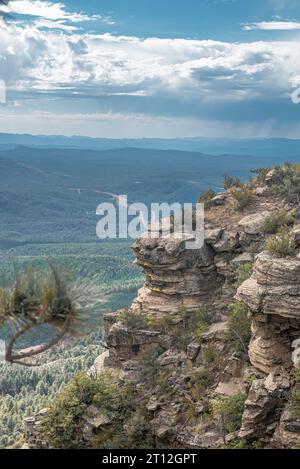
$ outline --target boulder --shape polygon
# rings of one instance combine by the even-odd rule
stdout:
[[[158,399],[154,396],[153,395],[146,405],[146,409],[150,412],[154,412],[158,410],[161,406],[161,404]]]
[[[180,444],[180,445],[186,449],[205,449],[214,448],[220,446],[222,446],[223,442],[219,430],[213,429],[206,432],[202,434],[198,434],[191,428],[186,427],[180,430],[178,434],[176,439]]]
[[[224,372],[222,372],[222,380],[226,382],[230,381],[232,377],[233,378],[241,378],[243,375],[245,364],[243,360],[234,354],[233,355],[229,357],[227,364],[224,370]]]
[[[167,351],[171,346],[172,338],[162,334],[158,331],[154,331],[134,329],[130,329],[120,323],[116,323],[111,328],[107,336],[107,345],[110,350],[110,359],[114,366],[121,366],[122,362],[133,359],[138,359],[140,355],[150,347],[159,347]]]
[[[181,409],[181,405],[179,404],[171,403],[167,408],[163,408],[159,410],[155,417],[152,421],[153,426],[156,436],[160,439],[164,439],[168,438],[172,440],[176,437],[177,431],[177,426],[179,413]]]
[[[254,275],[259,285],[265,286],[269,288],[278,287],[295,286],[300,285],[300,260],[296,258],[284,258],[276,257],[266,251],[262,251],[256,258],[254,269]],[[294,293],[297,293],[296,288]]]
[[[212,198],[211,203],[216,206],[220,206],[225,205],[226,201],[228,196],[226,192],[225,192],[217,194],[215,197]]]
[[[109,416],[106,414],[101,413],[101,412],[98,407],[92,405],[87,408],[87,409],[85,414],[83,418],[89,425],[95,429],[98,429],[103,426],[107,425],[112,422],[112,421],[115,416],[113,414]]]
[[[269,374],[265,380],[265,388],[269,391],[267,392],[273,393],[276,391],[282,392],[280,391],[284,390],[289,389],[291,385],[290,377],[287,371],[284,367],[280,367],[278,368],[274,368],[270,374]]]
[[[292,230],[293,239],[296,246],[296,247],[300,247],[300,225],[296,225]]]
[[[283,178],[284,177],[280,174],[278,172],[276,169],[271,169],[267,174],[265,178],[265,182],[268,187],[269,187],[280,182]]]
[[[228,337],[228,326],[226,322],[220,322],[218,323],[212,324],[206,332],[202,334],[201,339],[207,341],[215,340],[226,341]]]
[[[218,396],[231,397],[241,392],[245,392],[245,386],[244,382],[240,379],[234,378],[236,379],[232,379],[228,382],[219,382],[217,387],[214,392],[214,395]]]
[[[250,263],[254,262],[253,261],[253,257],[250,253],[244,252],[235,257],[230,261],[230,265],[235,269],[236,269],[242,265]]]
[[[225,231],[224,233],[223,231],[221,238],[216,242],[211,244],[214,250],[214,251],[218,253],[231,252],[238,248],[239,244],[239,235],[237,232],[233,231]]]
[[[246,216],[240,220],[239,225],[240,229],[246,233],[252,235],[262,234],[261,233],[264,225],[265,219],[272,213],[268,211],[264,211],[262,212],[253,214]]]
[[[275,409],[278,404],[278,399],[277,395],[268,391],[265,386],[265,379],[255,379],[252,384],[246,401],[243,415],[241,428],[239,434],[239,438],[252,439],[265,437],[267,427],[276,420]]]
[[[199,353],[201,346],[201,345],[199,342],[199,340],[193,340],[187,347],[187,357],[192,361],[194,361],[197,357]]]
[[[268,186],[260,186],[262,187],[257,187],[254,191],[255,195],[259,196],[257,197],[262,197],[266,195],[268,195],[269,190]]]
[[[205,242],[208,244],[213,244],[217,242],[221,237],[224,231],[224,228],[215,228],[213,229],[205,230]]]
[[[236,300],[244,302],[248,306],[252,312],[260,312],[262,308],[262,302],[264,290],[261,289],[256,280],[253,276],[247,280],[239,287],[235,296]]]
[[[162,366],[171,369],[175,369],[180,366],[182,365],[186,358],[185,354],[170,350],[167,350],[166,352],[161,355],[158,359],[158,363]]]
[[[94,363],[88,372],[90,376],[96,376],[100,373],[106,368],[110,366],[111,362],[110,361],[110,355],[109,350],[106,350],[99,356],[95,359]]]

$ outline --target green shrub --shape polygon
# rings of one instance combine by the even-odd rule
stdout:
[[[284,257],[291,256],[295,254],[295,246],[292,234],[290,229],[286,225],[279,230],[277,234],[273,235],[266,243],[266,249],[272,254],[278,257]]]
[[[293,391],[292,398],[292,405],[293,411],[296,417],[300,416],[300,389],[298,388],[297,388]]]
[[[300,417],[300,366],[299,366],[294,370],[294,375],[295,387],[292,394],[292,401],[291,399],[293,411],[296,417]]]
[[[142,368],[142,373],[145,380],[151,382],[151,383],[155,382],[158,372],[163,370],[163,367],[159,364],[158,359],[164,351],[161,347],[157,346],[153,346],[148,349],[143,353],[141,362]]]
[[[158,359],[164,351],[161,347],[157,346],[153,346],[144,352],[142,356],[142,365],[141,370],[143,378],[149,385],[154,386],[159,386],[162,391],[166,392],[169,388],[169,379],[171,372],[167,368],[163,366],[159,363]]]
[[[186,352],[188,344],[191,342],[191,338],[190,335],[180,333],[178,327],[177,329],[177,334],[174,334],[172,337],[172,347],[177,350],[180,351]]]
[[[227,190],[234,187],[241,188],[243,187],[243,183],[237,178],[226,174],[225,173],[223,182],[224,186],[224,189]]]
[[[155,447],[155,437],[152,424],[148,415],[139,408],[137,411],[131,414],[131,415],[125,424],[125,430],[126,446],[122,446],[130,449],[134,448],[141,449],[146,449]]]
[[[235,395],[230,397],[221,397],[212,401],[211,404],[211,408],[213,416],[221,422],[222,430],[231,433],[239,430],[241,426],[243,412],[246,399],[246,394],[242,393],[239,393]]]
[[[265,443],[261,440],[250,442],[242,438],[237,438],[232,441],[229,442],[224,445],[224,449],[263,449],[265,445]]]
[[[237,189],[232,192],[233,198],[235,199],[236,203],[237,210],[242,211],[248,207],[254,202],[255,198],[254,194],[248,189],[244,188],[246,189]]]
[[[296,384],[300,384],[300,366],[299,366],[295,369],[294,374],[294,380]]]
[[[210,366],[215,365],[215,366],[218,365],[219,360],[219,356],[215,348],[211,345],[207,345],[204,349],[203,347],[203,361],[205,364]]]
[[[195,332],[199,326],[205,325],[207,327],[213,323],[213,314],[208,308],[204,307],[203,308],[199,308],[195,311],[191,311],[183,310],[181,313],[182,316],[184,329],[191,330],[189,331]]]
[[[95,449],[146,449],[155,447],[155,437],[152,424],[151,419],[146,410],[141,404],[135,409],[129,415],[116,421],[113,425],[103,427],[102,431],[96,434],[93,440],[92,448]]]
[[[252,274],[253,270],[253,263],[249,263],[251,262],[240,265],[236,270],[235,275],[235,285],[237,289],[242,283],[250,278]]]
[[[252,171],[251,172],[256,174],[256,178],[257,182],[261,184],[265,183],[265,180],[268,173],[271,169],[272,168],[258,168]]]
[[[235,351],[240,355],[248,355],[248,346],[250,341],[251,335],[251,323],[248,317],[249,310],[247,306],[242,302],[236,302],[229,306],[230,312],[228,323],[228,339]]]
[[[130,310],[125,310],[120,314],[119,319],[119,320],[122,324],[130,329],[146,329],[150,327],[150,319],[146,314],[140,313],[136,313]]]
[[[265,219],[263,227],[263,232],[267,234],[273,234],[277,232],[281,227],[285,225],[290,225],[294,223],[295,218],[294,214],[283,209],[275,213],[270,215]]]
[[[158,331],[164,334],[168,335],[172,335],[177,330],[177,326],[175,322],[174,324],[173,318],[169,315],[164,315],[166,316],[159,317],[149,316],[147,317],[148,327],[151,330]]]
[[[216,192],[212,189],[210,187],[207,191],[202,193],[199,199],[199,202],[204,204],[205,209],[207,209],[211,208],[212,204],[212,199],[216,196]]]
[[[300,191],[300,164],[295,164],[286,162],[282,167],[276,167],[276,173],[277,179],[272,186],[272,190],[274,194],[284,197],[287,201],[291,202],[295,202],[299,203]]]
[[[209,327],[214,321],[214,317],[212,312],[208,308],[204,307],[194,311],[188,311],[183,309],[181,312],[182,323],[178,324],[173,328],[172,333],[173,337],[173,341],[172,345],[177,349],[182,351],[186,351],[187,346],[193,338],[201,338],[203,333],[207,331]]]
[[[127,418],[133,410],[133,389],[131,383],[126,383],[120,384],[110,372],[103,373],[95,379],[82,372],[81,371],[50,406],[48,415],[43,419],[42,432],[43,437],[52,447],[60,449],[74,449],[86,447],[80,436],[82,434],[81,430],[84,424],[82,419],[88,407],[93,404],[99,408],[99,412],[106,415],[115,414],[116,418],[113,422],[113,425],[120,426],[120,420]]]
[[[213,384],[214,380],[214,376],[210,369],[203,368],[199,368],[194,371],[191,377],[189,384],[189,390],[192,396],[195,401],[200,401],[203,397],[205,391],[209,386]]]

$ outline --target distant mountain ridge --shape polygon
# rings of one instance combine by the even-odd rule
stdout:
[[[96,209],[100,202],[113,200],[110,194],[128,194],[128,202],[143,202],[147,204],[154,202],[196,202],[200,193],[211,187],[217,192],[223,191],[223,177],[226,172],[245,181],[253,168],[274,166],[288,160],[300,163],[300,153],[290,158],[284,151],[281,156],[229,154],[216,155],[200,152],[169,149],[119,148],[102,150],[74,148],[27,146],[23,144],[0,151],[0,239],[3,247],[26,242],[97,242],[95,229],[97,222]]]
[[[74,136],[70,137],[62,136],[33,135],[27,134],[12,134],[0,133],[0,150],[12,148],[18,145],[57,148],[70,148],[102,150],[133,147],[143,149],[151,149],[193,151],[207,153],[217,155],[230,154],[284,157],[288,159],[300,156],[300,140],[295,140],[283,138],[273,138],[267,139],[263,138],[247,139],[203,138],[205,137],[193,138],[185,138],[163,139],[152,138],[136,139],[117,139],[95,138],[80,136]]]

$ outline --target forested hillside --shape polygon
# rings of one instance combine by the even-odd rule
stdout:
[[[100,329],[87,336],[60,347],[54,349],[38,359],[39,367],[29,368],[17,365],[0,364],[1,379],[0,384],[0,448],[19,447],[22,443],[24,417],[32,415],[51,402],[55,395],[59,393],[77,372],[88,369],[93,363],[95,359],[101,352],[101,343],[102,334]]]
[[[199,193],[211,186],[216,190],[222,190],[224,172],[247,179],[250,169],[270,163],[271,157],[244,158],[237,155],[224,157],[207,155],[195,152],[130,149],[98,151],[32,148],[18,147],[0,152],[0,262],[1,282],[13,280],[13,270],[24,271],[30,266],[43,272],[50,260],[65,273],[70,283],[79,277],[90,278],[97,274],[99,290],[103,302],[95,323],[89,325],[94,332],[65,348],[57,348],[40,358],[40,367],[31,369],[13,365],[0,364],[1,380],[0,385],[1,447],[9,447],[20,443],[23,418],[44,407],[80,369],[87,370],[100,352],[100,340],[102,332],[102,313],[130,305],[143,281],[140,270],[134,263],[129,241],[110,240],[101,241],[96,238],[96,206],[103,201],[113,201],[112,194],[127,194],[131,202],[196,201]],[[43,343],[51,336],[51,329],[43,327],[18,344],[22,347]],[[7,339],[10,333],[6,327],[0,331],[0,338]],[[278,163],[285,158],[278,156]]]

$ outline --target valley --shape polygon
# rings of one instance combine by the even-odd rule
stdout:
[[[132,148],[93,150],[73,148],[45,148],[14,146],[0,151],[0,268],[2,279],[13,280],[13,270],[24,271],[30,266],[43,271],[50,260],[72,281],[79,277],[92,278],[96,273],[99,280],[99,293],[104,299],[95,323],[91,322],[90,333],[65,347],[57,348],[40,359],[42,367],[32,370],[13,365],[0,364],[2,379],[0,388],[2,421],[0,447],[9,447],[20,444],[23,432],[23,418],[36,412],[48,403],[78,371],[88,369],[101,350],[102,318],[104,312],[116,310],[130,305],[143,283],[141,269],[133,263],[134,257],[130,248],[131,240],[99,240],[96,235],[96,207],[103,201],[114,201],[115,194],[127,194],[129,202],[197,202],[200,193],[211,187],[217,192],[223,190],[223,177],[225,173],[246,180],[254,168],[282,163],[286,157],[229,155],[225,157],[189,151]],[[20,348],[43,343],[53,332],[47,327],[27,336],[19,345]],[[1,330],[1,339],[7,339],[9,335],[8,328]],[[300,154],[293,161],[300,161]]]

